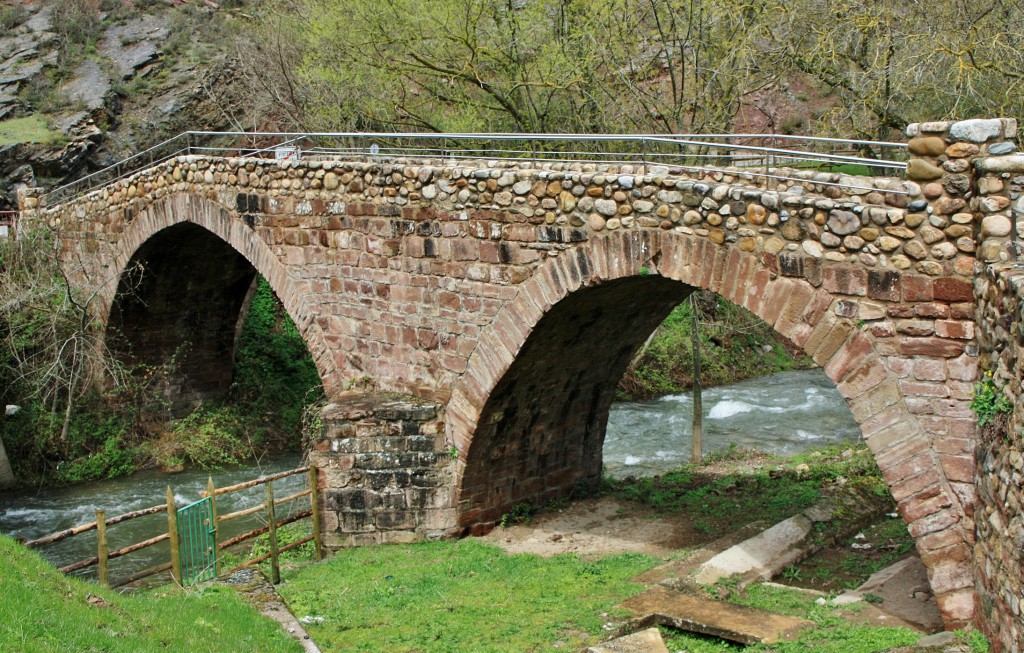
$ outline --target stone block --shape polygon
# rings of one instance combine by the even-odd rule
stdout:
[[[905,337],[899,341],[899,350],[902,355],[911,356],[924,356],[946,358],[954,358],[961,355],[964,351],[965,346],[962,341],[936,337]]]
[[[822,271],[822,287],[832,293],[856,296],[865,296],[867,292],[868,273],[866,269],[842,265],[825,267]]]

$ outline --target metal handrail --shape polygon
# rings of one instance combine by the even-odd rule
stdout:
[[[238,152],[240,147],[215,147],[198,145],[199,140],[227,139],[252,141],[255,151],[242,153],[238,158],[258,158],[285,144],[321,140],[346,140],[369,143],[365,148],[352,147],[336,148],[312,147],[308,152],[321,156],[343,154],[367,157],[376,141],[406,141],[410,146],[380,147],[372,152],[374,160],[392,157],[424,158],[430,156],[454,160],[470,158],[478,159],[519,160],[526,158],[566,162],[635,162],[663,164],[668,157],[693,160],[726,158],[736,162],[738,153],[751,155],[750,160],[767,167],[781,161],[820,164],[847,164],[868,166],[877,170],[902,170],[906,162],[892,160],[755,145],[725,141],[757,139],[832,145],[905,149],[906,143],[882,142],[774,134],[573,134],[385,132],[237,132],[187,131],[91,174],[51,190],[43,196],[46,206],[75,198],[179,156],[208,152]],[[439,141],[470,145],[474,142],[508,143],[515,141],[607,144],[612,143],[633,144],[634,152],[596,152],[579,148],[545,151],[534,149],[412,146],[417,141]],[[767,169],[762,173],[750,171],[754,175],[772,179],[807,181],[786,175],[770,174]],[[682,169],[693,170],[726,171],[706,166],[678,165]],[[677,147],[681,152],[653,152],[650,146]],[[255,143],[268,140],[277,141],[271,145]],[[716,154],[721,149],[729,153]]]

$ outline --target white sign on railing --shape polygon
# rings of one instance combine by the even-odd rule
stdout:
[[[302,152],[300,148],[293,146],[283,146],[274,148],[275,159],[279,161],[296,161],[301,159]]]

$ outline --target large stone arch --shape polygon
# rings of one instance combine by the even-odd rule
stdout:
[[[636,231],[593,235],[590,240],[547,261],[521,286],[516,298],[502,309],[478,343],[465,374],[455,386],[447,410],[448,435],[459,451],[454,492],[460,527],[467,530],[485,529],[515,502],[551,498],[600,474],[600,454],[610,397],[597,391],[591,399],[589,422],[567,425],[555,446],[550,441],[528,444],[543,452],[575,452],[578,457],[555,455],[550,469],[534,464],[529,478],[514,478],[523,469],[514,442],[496,440],[496,425],[508,420],[501,396],[523,371],[518,361],[532,352],[531,335],[547,320],[564,320],[566,313],[560,307],[587,293],[603,293],[630,308],[637,293],[616,291],[615,286],[629,280],[632,288],[654,293],[647,316],[636,316],[642,335],[626,336],[624,347],[637,348],[671,306],[694,288],[710,290],[758,315],[778,332],[804,349],[827,373],[846,400],[916,540],[947,625],[958,625],[970,618],[973,601],[969,556],[973,526],[965,516],[970,510],[951,488],[931,439],[905,401],[896,376],[889,368],[885,347],[880,347],[874,336],[857,328],[856,297],[837,296],[800,278],[780,276],[759,258],[730,246],[675,232]],[[533,409],[524,426],[528,430],[552,425],[541,400],[516,395],[516,401]],[[621,329],[603,335],[623,336]],[[671,286],[683,289],[673,294]]]
[[[265,278],[300,332],[315,363],[325,390],[330,393],[338,382],[339,374],[335,360],[326,342],[316,314],[307,300],[310,291],[305,282],[292,276],[288,268],[264,241],[242,220],[233,218],[225,207],[207,197],[186,193],[175,193],[154,201],[136,215],[116,240],[107,258],[107,268],[116,272],[111,277],[112,282],[104,285],[98,291],[101,308],[106,324],[110,324],[118,293],[122,287],[125,275],[134,259],[150,244],[175,232],[182,233],[200,231],[207,234],[226,251],[234,253],[257,273]]]

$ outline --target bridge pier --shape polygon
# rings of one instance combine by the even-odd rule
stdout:
[[[387,393],[346,392],[321,411],[322,436],[311,445],[310,464],[319,468],[321,481],[323,546],[333,550],[358,545],[410,542],[450,535],[455,524],[454,497],[454,461],[444,437],[444,412],[439,404],[409,396]]]

